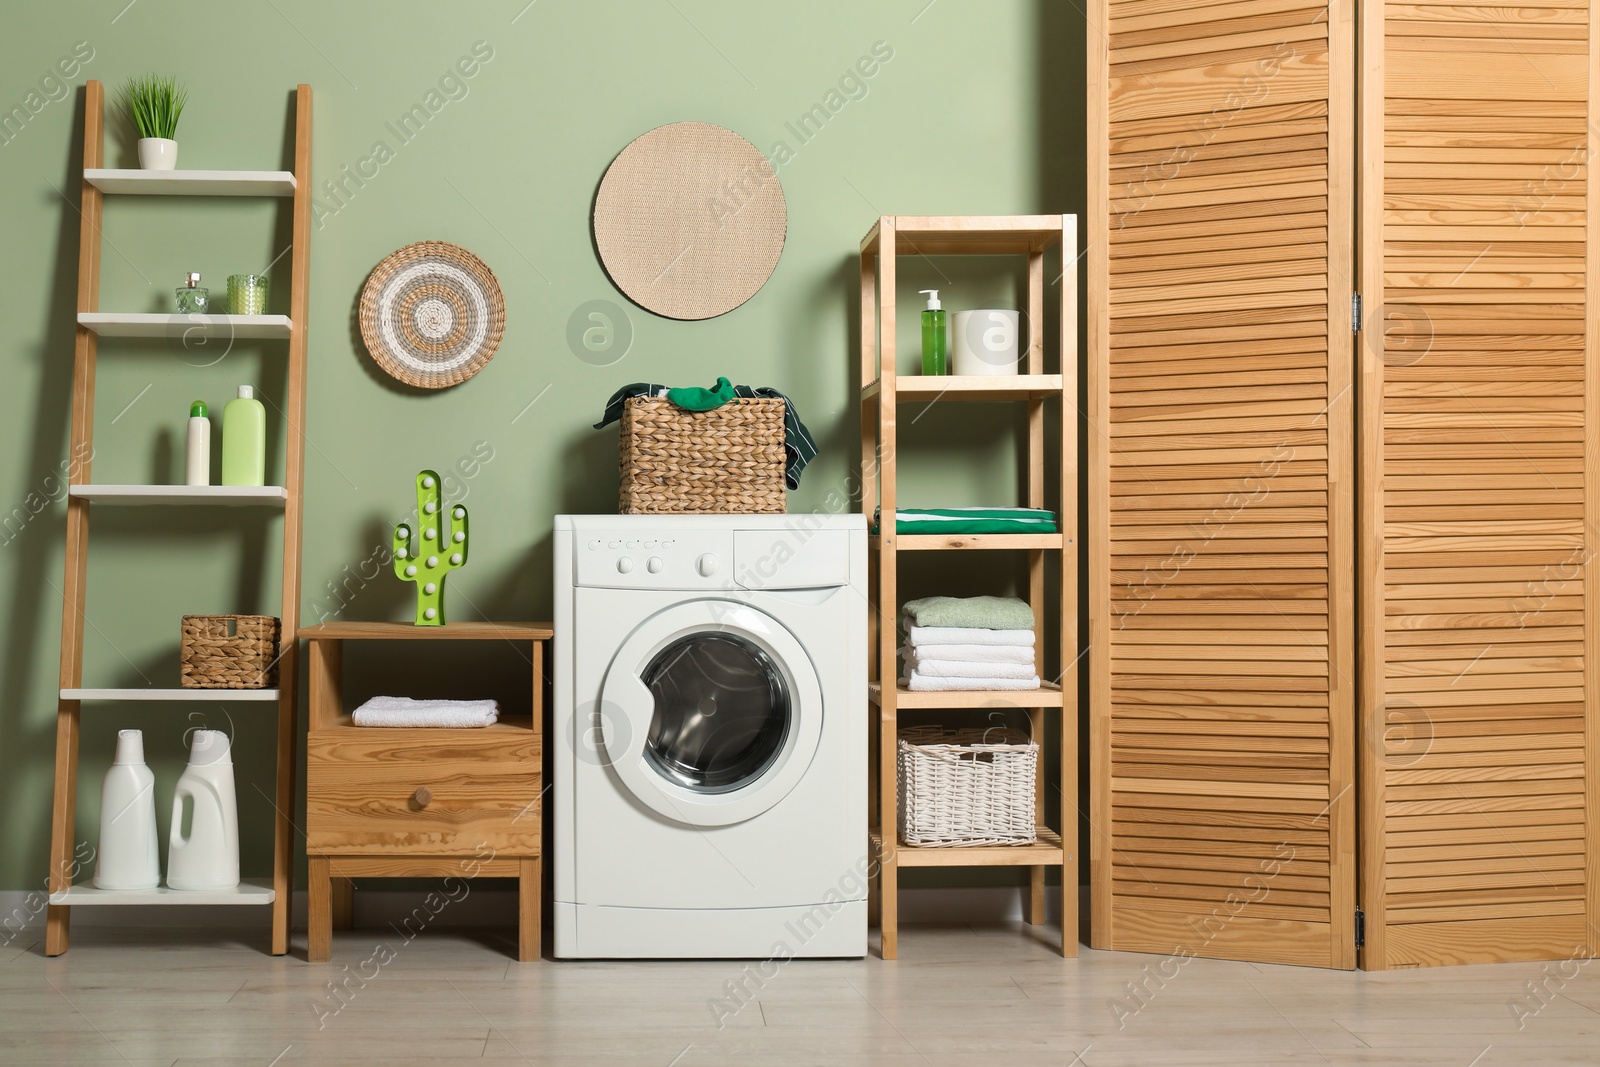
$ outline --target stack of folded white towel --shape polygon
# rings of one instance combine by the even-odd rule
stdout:
[[[361,705],[353,712],[354,725],[366,727],[481,728],[495,724],[498,717],[498,706],[495,700],[441,700],[383,696],[376,696]]]
[[[1035,667],[1035,638],[1031,608],[1016,598],[928,598],[907,603],[903,620],[908,640],[902,652],[905,664],[904,684],[912,691],[971,690],[1032,690],[1041,687]],[[926,625],[930,623],[976,623],[981,625]]]

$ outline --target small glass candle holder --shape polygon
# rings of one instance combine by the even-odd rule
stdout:
[[[234,315],[265,315],[268,293],[268,278],[264,275],[240,274],[227,277],[228,312]]]

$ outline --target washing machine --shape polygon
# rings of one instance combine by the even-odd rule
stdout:
[[[867,838],[866,527],[860,515],[698,515],[694,516],[559,516],[555,526],[554,696],[551,729],[554,955],[559,958],[727,958],[858,957],[866,953]]]

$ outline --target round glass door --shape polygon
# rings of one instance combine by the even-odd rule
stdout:
[[[607,764],[632,797],[664,817],[693,826],[723,826],[754,818],[782,801],[806,773],[818,748],[825,712],[818,673],[797,638],[774,617],[744,604],[710,599],[677,603],[645,619],[620,642],[602,684],[597,725]]]
[[[712,632],[687,635],[662,648],[641,673],[655,703],[645,748],[646,758],[657,771],[683,787],[707,794],[737,789],[760,777],[774,763],[789,733],[792,718],[791,697],[781,671],[767,653],[753,642],[733,634]]]

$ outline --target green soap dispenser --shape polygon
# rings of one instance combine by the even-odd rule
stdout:
[[[922,352],[922,374],[927,375],[944,375],[948,373],[947,358],[947,313],[942,309],[938,290],[921,290],[929,297],[927,309],[922,312],[921,320]]]
[[[221,464],[222,484],[228,486],[263,486],[265,473],[265,410],[261,402],[253,398],[253,387],[241,384],[237,397],[225,405],[222,418],[222,455]]]

